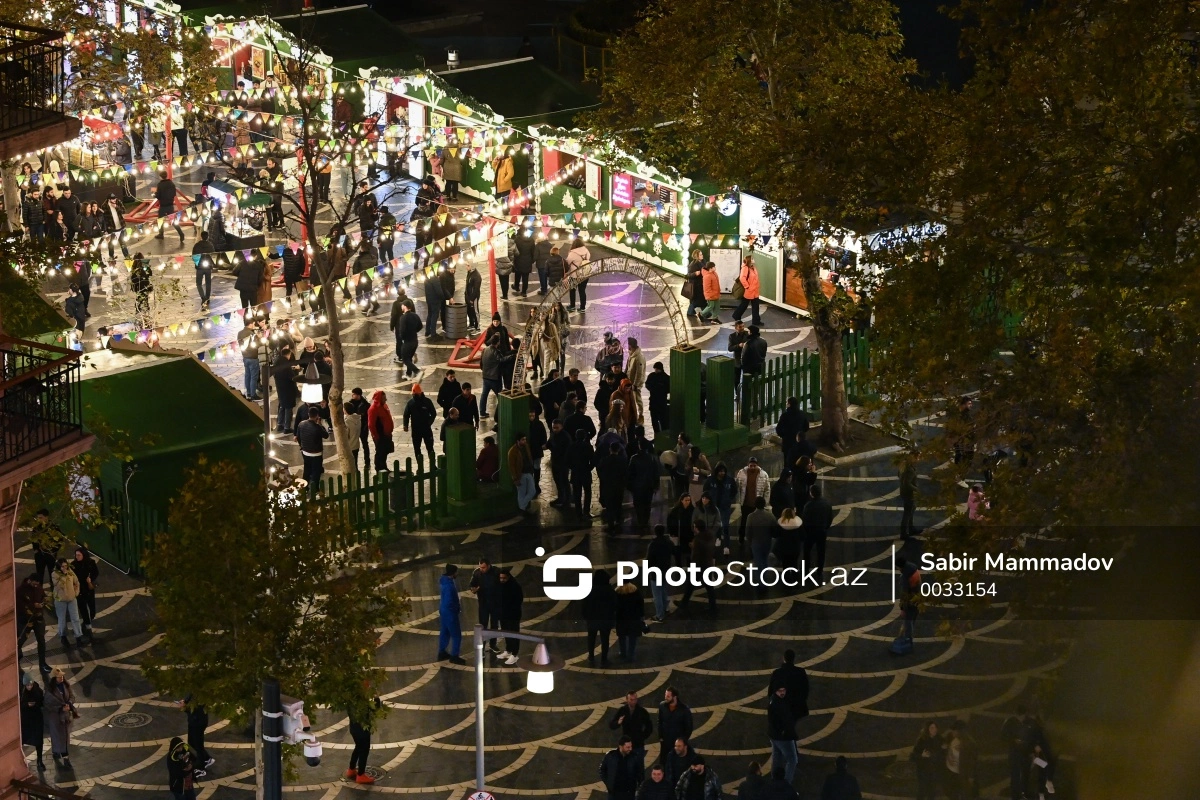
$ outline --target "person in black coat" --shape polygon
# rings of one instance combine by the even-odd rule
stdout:
[[[635,800],[635,795],[644,778],[643,759],[635,754],[630,736],[622,736],[617,747],[606,754],[600,766],[600,777],[607,791],[610,800]]]
[[[502,568],[499,573],[498,602],[500,631],[519,633],[523,612],[524,597],[522,588],[508,568]],[[505,636],[505,650],[498,655],[509,665],[515,664],[518,660],[521,642],[518,638]]]
[[[566,433],[561,420],[554,419],[551,424],[551,430],[547,443],[550,454],[551,469],[557,495],[550,505],[565,508],[571,505],[571,489],[569,477],[570,450],[572,443],[570,436]]]
[[[815,485],[810,488],[810,500],[805,505],[801,515],[803,522],[802,530],[804,534],[803,545],[803,559],[806,563],[814,546],[816,547],[818,571],[816,575],[818,583],[822,580],[828,530],[833,525],[834,511],[829,501],[823,498],[820,486]]]
[[[660,762],[666,764],[668,755],[673,750],[676,740],[681,739],[685,742],[689,742],[693,729],[693,718],[691,710],[682,700],[678,690],[673,686],[668,686],[664,691],[664,700],[659,704],[657,725],[660,742]]]
[[[430,460],[431,468],[437,464],[434,448],[433,424],[437,417],[437,411],[432,401],[428,398],[419,383],[412,386],[412,395],[404,408],[402,422],[404,431],[408,433],[411,425],[412,440],[417,462],[418,472],[424,472],[424,460],[422,456],[421,446],[424,442]]]
[[[657,434],[669,428],[669,409],[670,377],[664,370],[662,362],[655,362],[650,374],[646,376],[645,386],[649,394],[648,405],[653,433]]]
[[[464,297],[468,319],[469,328],[474,331],[479,331],[479,301],[481,296],[482,276],[474,264],[469,262],[466,278]]]
[[[847,771],[847,760],[845,756],[839,756],[835,763],[835,772],[826,777],[819,800],[862,800],[862,794],[857,779]]]
[[[64,306],[64,310],[68,317],[75,321],[75,326],[78,331],[82,333],[86,325],[86,315],[85,304],[80,287],[76,283],[69,284],[68,296],[65,301]]]
[[[621,453],[620,445],[614,442],[610,444],[608,454],[601,458],[597,465],[597,474],[599,481],[599,497],[603,512],[603,519],[606,529],[610,534],[616,532],[620,527],[622,522],[624,493],[628,482],[628,461]]]
[[[628,478],[629,487],[632,497],[636,524],[644,530],[649,524],[654,495],[659,486],[662,472],[659,460],[651,449],[642,448],[629,459]],[[634,436],[631,440],[631,445],[639,439]]]
[[[545,417],[548,422],[558,417],[563,402],[566,398],[566,383],[557,369],[551,369],[539,387],[538,394],[538,399],[542,406]]]
[[[590,434],[585,430],[578,430],[568,452],[568,459],[572,492],[576,513],[580,520],[591,519],[592,485],[592,475],[595,453],[590,441]]]
[[[747,774],[738,790],[738,800],[765,800],[766,796],[767,780],[762,774],[760,765],[756,760],[749,763]]]
[[[455,372],[452,370],[447,370],[444,376],[443,381],[438,390],[436,401],[438,406],[442,409],[442,413],[443,417],[448,417],[450,408],[453,403],[462,393],[461,385],[457,381]]]
[[[786,408],[782,413],[776,425],[776,432],[780,439],[780,446],[786,456],[792,443],[796,441],[798,436],[803,437],[809,429],[809,421],[807,415],[798,407],[798,399],[794,397],[789,397],[786,402]]]
[[[545,424],[541,421],[538,411],[531,407],[529,413],[528,444],[533,461],[536,495],[541,493],[540,485],[542,469],[542,462],[548,442],[549,436]]]
[[[579,433],[583,432],[587,433],[589,438],[595,437],[597,430],[595,424],[587,415],[583,407],[577,403],[575,408],[567,417],[564,422],[564,428],[573,440],[577,438]]]
[[[770,493],[770,501],[771,513],[777,518],[781,515],[784,509],[790,508],[795,509],[796,505],[796,498],[793,483],[793,478],[790,470],[785,470],[772,486]]]
[[[635,656],[636,645],[643,632],[645,607],[643,594],[638,586],[632,583],[625,583],[616,589],[617,604],[615,624],[620,657],[624,660],[632,662]]]
[[[653,723],[647,710],[641,705],[636,692],[631,691],[626,694],[625,702],[617,708],[609,722],[609,730],[621,729],[623,735],[629,737],[633,745],[634,752],[640,760],[644,758],[646,741],[652,734],[654,730]]]
[[[306,267],[306,261],[303,249],[299,247],[295,248],[285,247],[282,254],[282,274],[285,285],[286,298],[290,298],[297,285],[303,280]]]
[[[41,684],[26,672],[21,678],[20,704],[21,734],[22,744],[33,747],[36,752],[38,772],[44,771],[46,767],[43,760],[44,738],[44,693]]]
[[[636,795],[636,800],[675,800],[675,787],[668,779],[665,768],[662,764],[655,763],[650,770],[649,777],[643,782]]]
[[[601,654],[601,666],[608,666],[609,639],[616,620],[617,595],[610,581],[609,573],[603,569],[596,569],[593,573],[592,591],[581,601],[582,615],[587,627],[588,651],[588,661],[590,666],[595,666],[595,650],[598,637]]]
[[[772,672],[770,679],[767,693],[769,698],[774,695],[775,690],[781,686],[787,689],[787,696],[788,704],[797,720],[803,719],[809,712],[807,702],[809,690],[809,684],[807,674],[803,667],[795,665],[795,652],[788,648],[784,653],[784,662]]]
[[[292,428],[293,411],[298,398],[298,388],[295,380],[298,370],[290,345],[285,345],[280,352],[280,356],[272,366],[271,373],[276,391],[278,407],[276,425],[276,433],[282,433]]]
[[[437,323],[443,318],[447,298],[444,291],[443,284],[437,274],[424,280],[425,296],[427,307],[427,313],[424,330],[427,341],[437,335]]]
[[[514,237],[515,247],[515,254],[513,260],[514,283],[512,288],[515,295],[527,296],[530,275],[534,268],[535,254],[535,244],[533,238],[518,234]]]
[[[236,277],[234,288],[239,292],[240,308],[250,308],[257,304],[258,287],[262,281],[265,265],[260,257],[256,256],[244,261],[240,262],[236,268]]]

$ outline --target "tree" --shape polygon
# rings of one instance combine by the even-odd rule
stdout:
[[[146,574],[162,638],[142,668],[156,689],[180,697],[191,694],[195,702],[240,725],[256,717],[263,679],[277,678],[284,693],[307,700],[309,704],[349,710],[359,719],[371,720],[378,712],[370,701],[386,676],[374,661],[379,629],[398,624],[410,608],[406,597],[375,564],[380,558],[376,547],[354,545],[353,534],[335,509],[320,504],[299,502],[287,492],[271,491],[250,479],[243,466],[230,462],[207,463],[202,458],[169,508],[169,529],[155,538],[145,557]]]
[[[175,15],[154,15],[146,24],[133,26],[111,26],[103,18],[103,4],[85,4],[70,0],[0,0],[0,19],[19,21],[65,31],[71,72],[65,79],[64,104],[68,113],[80,113],[94,107],[110,106],[117,98],[124,102],[130,115],[147,111],[152,103],[164,95],[191,102],[207,96],[216,86],[215,54],[207,36],[201,31],[185,31],[183,20]],[[15,209],[17,202],[15,175],[19,165],[14,159],[1,165],[4,171],[3,185],[6,207]],[[9,226],[16,230],[16,216],[10,214]]]
[[[882,0],[854,0],[838,3],[773,0],[725,3],[708,0],[660,0],[614,48],[613,67],[606,75],[603,107],[590,120],[603,133],[635,152],[641,150],[685,170],[701,170],[723,184],[743,187],[768,200],[784,235],[799,247],[795,267],[800,272],[823,363],[821,440],[837,450],[846,437],[846,397],[841,382],[841,338],[853,313],[853,301],[844,292],[827,299],[820,290],[819,261],[810,255],[828,224],[868,225],[877,218],[880,198],[907,199],[912,175],[922,168],[924,141],[906,141],[893,135],[893,120],[917,114],[920,99],[907,82],[915,67],[898,55],[902,44],[893,7]]]
[[[887,420],[899,431],[912,410],[952,407],[960,394],[975,393],[975,414],[947,416],[944,433],[923,448],[942,459],[964,436],[973,442],[978,460],[1000,450],[1013,454],[994,469],[990,525],[974,526],[977,542],[1012,541],[1011,525],[1068,526],[1078,547],[1111,535],[1094,525],[1176,523],[1193,518],[1200,490],[1196,453],[1200,443],[1197,365],[1200,361],[1200,161],[1196,156],[1200,133],[1193,6],[1156,0],[1130,6],[1082,0],[1029,4],[1012,1],[962,3],[963,49],[974,70],[962,91],[929,91],[924,118],[910,120],[896,135],[924,135],[931,144],[925,176],[898,210],[920,214],[945,226],[946,232],[932,241],[904,241],[871,257],[883,273],[879,289],[874,386],[882,393]],[[951,487],[969,468],[945,470],[944,486]]]
[[[247,176],[245,183],[255,190],[280,196],[289,206],[284,216],[300,226],[309,258],[311,282],[316,288],[322,311],[320,321],[327,324],[333,375],[328,396],[340,471],[347,476],[356,473],[344,412],[345,358],[341,337],[342,307],[339,277],[347,275],[351,256],[348,240],[330,236],[330,231],[345,231],[362,198],[385,183],[375,180],[364,190],[354,181],[350,193],[337,202],[321,198],[315,178],[329,161],[349,156],[351,165],[360,157],[370,158],[366,125],[337,126],[330,118],[330,86],[314,82],[314,77],[323,71],[321,50],[306,37],[286,35],[267,17],[258,17],[252,21],[261,27],[273,51],[276,72],[285,82],[273,96],[278,116],[263,119],[264,126],[274,138],[271,151],[283,158],[293,157],[298,161],[294,186],[272,177]],[[287,51],[279,48],[279,39],[287,36]],[[227,151],[222,162],[232,167],[231,153]],[[324,221],[332,216],[333,224],[327,228]],[[219,113],[209,106],[206,113]],[[234,115],[241,120],[242,109]]]

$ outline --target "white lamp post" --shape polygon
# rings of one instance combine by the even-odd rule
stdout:
[[[563,667],[563,660],[550,654],[544,638],[518,633],[484,629],[480,624],[474,627],[476,694],[476,790],[482,792],[485,788],[485,768],[484,757],[485,749],[484,704],[484,650],[486,641],[502,638],[533,642],[535,646],[532,655],[522,656],[517,662],[519,667],[527,671],[527,690],[535,694],[547,694],[554,690],[553,673]]]

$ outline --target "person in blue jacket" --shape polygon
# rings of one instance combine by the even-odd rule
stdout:
[[[440,627],[438,660],[446,660],[454,664],[462,665],[466,662],[459,656],[462,637],[460,618],[460,602],[456,579],[458,571],[457,565],[448,564],[443,575],[440,579],[440,600],[439,609]]]

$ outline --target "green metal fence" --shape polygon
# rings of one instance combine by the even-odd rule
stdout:
[[[761,374],[747,377],[742,390],[741,407],[741,422],[748,424],[754,421],[773,422],[783,412],[788,397],[797,397],[801,408],[809,413],[820,409],[820,360],[818,354],[803,349],[768,361]]]
[[[407,458],[402,469],[399,461],[393,461],[390,471],[377,473],[365,482],[361,476],[335,476],[325,479],[319,502],[334,507],[354,533],[356,544],[375,537],[411,531],[433,526],[447,515],[447,498],[445,487],[446,466],[444,456],[439,458],[436,466],[421,472],[414,471],[412,458]]]
[[[120,480],[106,485],[100,492],[100,510],[104,519],[110,521],[111,526],[91,527],[85,524],[71,525],[71,533],[94,554],[123,572],[139,576],[143,575],[142,556],[155,536],[165,528],[158,510],[130,498],[126,498]]]
[[[821,374],[820,355],[806,349],[766,361],[762,374],[747,377],[742,390],[740,418],[743,424],[772,424],[786,407],[788,397],[796,397],[802,410],[813,415],[821,409]],[[844,381],[848,402],[860,403],[874,396],[869,387],[871,361],[869,340],[866,332],[851,333],[843,337],[842,353]]]

